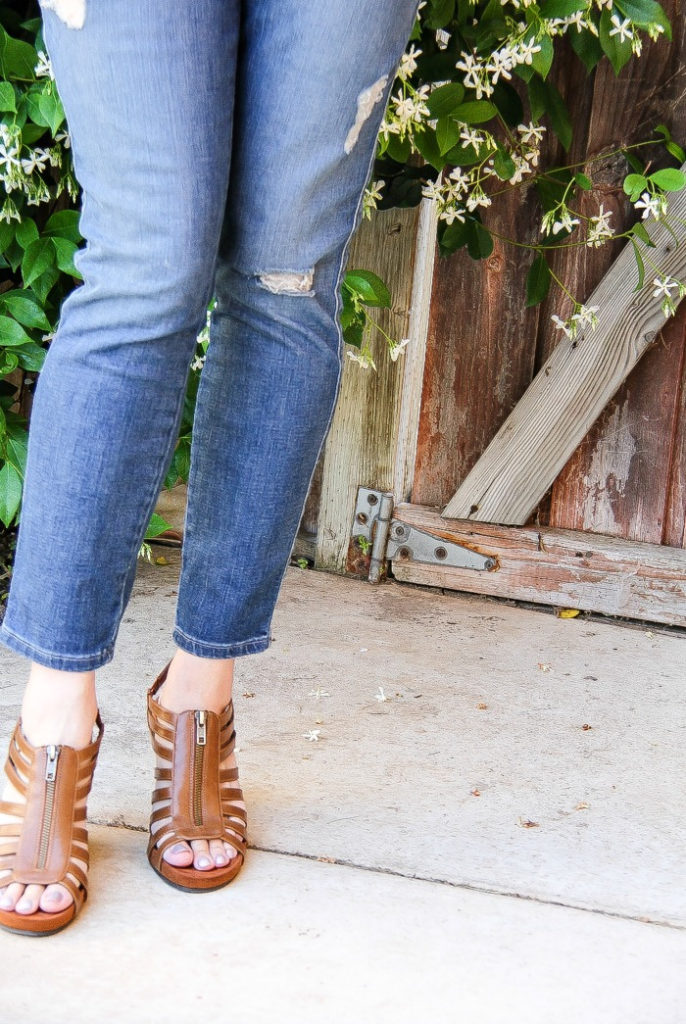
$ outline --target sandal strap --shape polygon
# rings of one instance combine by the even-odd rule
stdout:
[[[18,721],[12,737],[5,772],[25,803],[3,801],[0,805],[2,812],[15,817],[15,821],[0,826],[0,870],[11,873],[3,875],[3,884],[13,881],[25,884],[62,884],[71,892],[78,907],[86,897],[88,857],[86,818],[86,802],[104,729],[99,713],[96,719],[97,737],[83,749],[77,749],[64,745],[34,747],[26,738]]]
[[[237,785],[238,769],[220,769],[220,763],[231,754],[235,745],[234,710],[232,701],[219,713],[201,710],[176,713],[162,707],[155,698],[167,674],[169,662],[148,690],[148,718],[154,751],[164,763],[156,768],[155,778],[158,785],[152,793],[151,833],[147,854],[157,862],[166,848],[176,841],[196,839],[223,839],[243,855],[247,846],[246,836],[247,824],[245,811],[234,802],[243,799],[242,791]]]

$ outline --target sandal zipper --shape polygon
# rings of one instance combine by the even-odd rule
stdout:
[[[44,870],[46,861],[54,807],[57,767],[59,752],[59,747],[55,745],[48,745],[45,776],[46,787],[44,808],[41,829],[41,834],[37,866],[38,870]]]
[[[195,710],[195,742],[193,810],[194,822],[196,826],[202,826],[202,786],[204,755],[206,743],[206,712],[202,710]]]

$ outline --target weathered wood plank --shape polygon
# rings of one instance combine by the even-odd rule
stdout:
[[[676,417],[673,437],[670,480],[666,506],[663,542],[668,545],[686,548],[686,337],[685,340],[681,370],[678,375],[681,379],[680,402]]]
[[[678,446],[679,367],[686,344],[684,309],[664,326],[659,343],[642,360],[561,471],[552,488],[549,524],[563,528],[584,528],[643,541],[674,543],[673,514],[679,510],[667,497],[674,489],[671,479],[678,467],[669,459]],[[665,121],[678,141],[686,138],[686,105],[683,100],[686,83],[686,21],[676,0],[667,0],[666,6],[673,25],[674,41],[646,42],[641,59],[629,62],[618,80],[607,62],[601,63],[596,72],[588,130],[588,152],[590,156],[606,147],[619,147],[650,136],[655,124]],[[584,216],[595,213],[599,202],[612,211],[614,227],[628,226],[636,216],[620,185],[628,167],[620,153],[592,166],[594,190],[581,196],[577,205]],[[616,253],[616,243],[596,249],[572,248],[561,253],[562,259],[555,268],[574,294],[586,294],[608,268]],[[641,160],[664,162],[664,151],[657,144],[641,148]],[[553,330],[546,333],[542,363],[554,347]],[[567,314],[569,308],[558,302],[545,312]]]
[[[357,487],[361,485],[388,490],[393,488],[405,355],[393,362],[383,338],[373,342],[377,372],[364,369],[350,359],[345,361],[340,395],[324,451],[317,528],[315,564],[318,568],[345,571]],[[408,336],[418,218],[418,210],[379,211],[370,221],[363,221],[352,242],[347,266],[368,268],[379,274],[388,284],[394,299],[393,310],[374,310],[373,315],[391,335],[400,338]]]
[[[565,337],[555,349],[488,448],[444,510],[444,516],[515,525],[524,524],[575,449],[664,324],[664,316],[648,282],[635,294],[636,273],[634,251],[628,243],[585,304],[599,307],[602,319],[595,331],[584,327],[574,340]],[[677,278],[686,277],[686,245],[676,245],[672,236],[662,223],[649,218],[644,223],[656,248],[651,252],[665,273]],[[670,213],[680,239],[686,238],[686,233],[676,220],[686,215],[686,188],[671,198]]]
[[[445,520],[438,511],[405,503],[395,507],[394,517],[412,525],[473,548],[498,560],[498,569],[488,572],[415,564],[397,559],[392,562],[393,576],[403,581],[569,608],[574,608],[682,626],[686,626],[686,551],[603,536],[548,528],[510,527],[459,520]]]
[[[678,319],[670,319],[660,333],[659,340],[643,358],[589,432],[584,442],[577,448],[557,479],[552,491],[549,524],[564,529],[584,530],[656,544],[662,543],[666,532],[667,502],[673,459],[673,442],[681,393],[681,367],[686,339],[684,335],[686,306],[679,311]]]
[[[535,372],[536,338],[543,313],[541,307],[525,307],[525,281],[534,253],[495,238],[492,256],[476,263],[463,249],[448,258],[439,258],[435,268],[427,348],[427,354],[412,502],[431,505],[445,504],[469,472],[528,386]],[[498,235],[533,244],[540,241],[538,222],[541,208],[535,191],[528,182],[497,199],[484,218]],[[558,83],[574,118],[575,140],[569,159],[582,159],[592,95],[587,75],[579,73],[580,63],[565,39],[556,40]],[[551,140],[544,138],[541,163],[550,166]],[[511,84],[524,95],[523,83],[514,78]],[[569,163],[567,156],[558,163]]]

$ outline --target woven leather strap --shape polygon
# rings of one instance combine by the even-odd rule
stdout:
[[[86,804],[104,728],[99,713],[96,718],[97,736],[87,747],[77,750],[64,745],[35,747],[25,738],[19,721],[11,738],[5,773],[21,800],[0,800],[0,813],[15,820],[0,825],[0,887],[14,882],[46,885],[58,882],[70,892],[78,908],[87,896],[88,838],[86,823]]]
[[[242,857],[246,853],[247,812],[238,804],[244,798],[238,782],[238,769],[221,769],[220,764],[234,751],[235,739],[233,702],[229,703],[220,714],[203,710],[175,713],[162,707],[154,697],[167,676],[165,668],[148,692],[148,723],[151,731],[153,748],[161,763],[155,770],[156,785],[152,797],[151,832],[147,853],[158,863],[167,848],[180,840],[203,839],[221,839],[234,847]]]

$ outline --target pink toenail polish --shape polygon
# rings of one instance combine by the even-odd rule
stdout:
[[[211,862],[207,856],[201,856],[198,861],[198,867],[202,868],[210,866]]]

